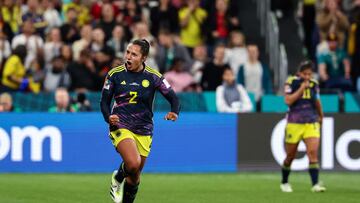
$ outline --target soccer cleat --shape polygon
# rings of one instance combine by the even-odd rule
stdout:
[[[110,188],[110,196],[115,203],[122,203],[123,199],[123,195],[125,179],[120,183],[115,179],[115,175],[117,174],[117,170],[115,170],[112,175],[112,178]]]
[[[280,185],[280,188],[282,192],[284,192],[288,193],[293,192],[293,190],[290,184],[288,183],[284,183]]]
[[[320,184],[318,183],[314,185],[311,189],[312,192],[325,192],[326,190],[326,188]]]

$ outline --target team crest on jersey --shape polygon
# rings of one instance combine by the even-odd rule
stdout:
[[[147,79],[144,79],[142,82],[142,86],[146,88],[149,87],[150,83]]]

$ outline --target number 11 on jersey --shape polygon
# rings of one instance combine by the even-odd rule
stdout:
[[[306,88],[303,93],[303,94],[302,98],[305,99],[310,99],[311,97],[311,93],[309,88]]]

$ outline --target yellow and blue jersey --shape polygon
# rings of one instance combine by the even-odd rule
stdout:
[[[300,98],[291,105],[289,107],[287,114],[287,119],[288,123],[312,123],[317,122],[318,118],[316,107],[316,101],[320,99],[318,82],[312,78],[310,81],[310,87],[305,89],[301,98]],[[294,76],[290,76],[287,80],[285,86],[285,94],[292,94],[297,91],[300,87],[303,81],[300,77]]]
[[[125,65],[114,68],[108,72],[102,91],[101,108],[104,118],[108,123],[109,114],[115,114],[120,118],[120,122],[115,126],[110,126],[110,131],[122,128],[128,129],[134,133],[141,135],[152,135],[153,127],[153,103],[156,90],[157,90],[171,103],[171,111],[178,114],[180,109],[180,105],[177,96],[169,84],[160,73],[144,64],[144,69],[139,72],[132,72],[127,70]],[[113,98],[115,99],[111,112],[110,111],[111,102]]]

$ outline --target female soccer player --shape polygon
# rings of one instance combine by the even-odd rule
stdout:
[[[311,191],[316,192],[323,192],[327,189],[319,184],[318,178],[319,174],[318,153],[320,134],[320,124],[322,123],[323,115],[322,108],[319,96],[319,91],[318,82],[312,78],[313,70],[313,65],[311,61],[305,61],[300,64],[297,76],[289,77],[285,85],[285,101],[289,108],[287,115],[287,121],[285,137],[286,149],[287,155],[282,168],[282,182],[280,187],[283,192],[293,192],[291,185],[288,183],[288,179],[290,172],[290,166],[296,155],[298,145],[301,140],[303,140],[306,146],[307,155],[309,159],[309,173],[311,177],[312,185]]]
[[[180,108],[180,104],[176,95],[168,83],[161,74],[145,64],[146,59],[149,53],[150,45],[146,40],[136,40],[128,45],[126,52],[125,59],[126,63],[109,71],[104,83],[100,105],[105,121],[109,123],[110,132],[109,136],[118,153],[121,155],[123,161],[118,170],[114,171],[111,182],[110,193],[111,197],[115,203],[132,203],[135,198],[140,180],[140,174],[145,163],[146,158],[149,154],[151,146],[153,129],[153,115],[152,106],[156,89],[168,100],[171,105],[171,110],[165,117],[166,120],[177,120]],[[114,97],[114,104],[111,111],[110,108],[111,102]]]

